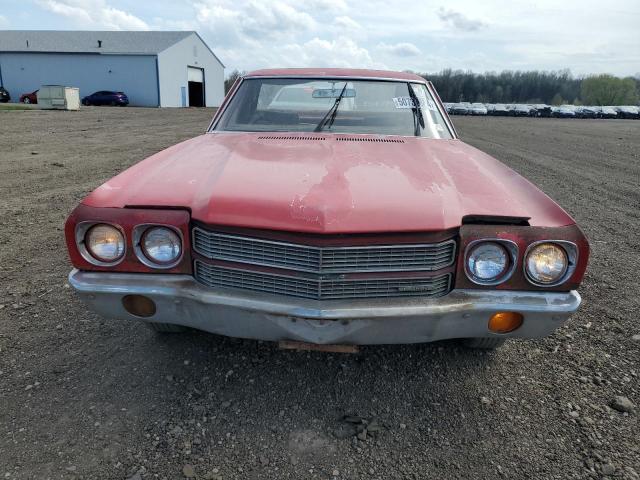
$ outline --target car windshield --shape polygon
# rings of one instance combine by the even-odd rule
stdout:
[[[276,78],[250,78],[243,81],[215,127],[216,131],[273,132],[318,132],[415,136],[434,138],[453,138],[444,119],[425,84],[408,82],[390,81],[338,79]]]

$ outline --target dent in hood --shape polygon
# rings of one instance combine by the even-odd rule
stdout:
[[[203,135],[174,146],[148,158],[102,185],[83,201],[86,205],[107,207],[148,206],[189,208],[193,219],[210,224],[319,233],[342,233],[432,231],[458,227],[465,215],[530,218],[529,223],[535,226],[561,226],[575,223],[562,209],[528,181],[493,158],[458,140],[436,140],[408,137],[401,143],[357,141],[337,141],[337,135],[324,134],[311,136],[321,140],[269,140],[250,133],[218,133]],[[379,138],[374,136],[358,136],[358,138]]]

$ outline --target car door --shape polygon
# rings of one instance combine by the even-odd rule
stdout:
[[[104,105],[106,102],[106,92],[104,91],[98,91],[96,95],[96,105]]]
[[[96,105],[104,105],[105,103],[105,93],[107,93],[103,91],[99,91],[93,94],[92,102]]]
[[[104,91],[103,94],[103,104],[105,105],[109,105],[113,102],[114,98],[114,96],[113,92],[109,91]]]

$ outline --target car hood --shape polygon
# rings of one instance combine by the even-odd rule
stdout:
[[[181,143],[150,157],[110,180],[90,194],[82,203],[97,207],[168,207],[190,209],[193,219],[209,224],[320,233],[340,233],[434,231],[458,227],[465,216],[499,216],[528,218],[530,224],[550,227],[572,224],[573,220],[557,205],[528,181],[496,160],[459,140],[437,140],[414,137],[388,137],[371,135],[210,133]]]

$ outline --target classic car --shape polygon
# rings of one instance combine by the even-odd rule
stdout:
[[[64,227],[72,268],[68,281],[95,312],[111,318],[144,321],[160,332],[174,332],[189,327],[228,336],[326,346],[409,343],[456,339],[473,348],[495,348],[511,337],[539,337],[551,334],[575,312],[582,300],[576,290],[585,272],[589,251],[587,240],[573,219],[537,187],[497,160],[460,140],[431,83],[414,74],[371,70],[323,69],[274,69],[251,72],[235,82],[206,132],[143,160],[91,192],[70,215]],[[269,108],[282,90],[302,86],[306,94],[295,101],[308,103],[304,108]],[[342,101],[348,96],[353,102],[343,111]]]

